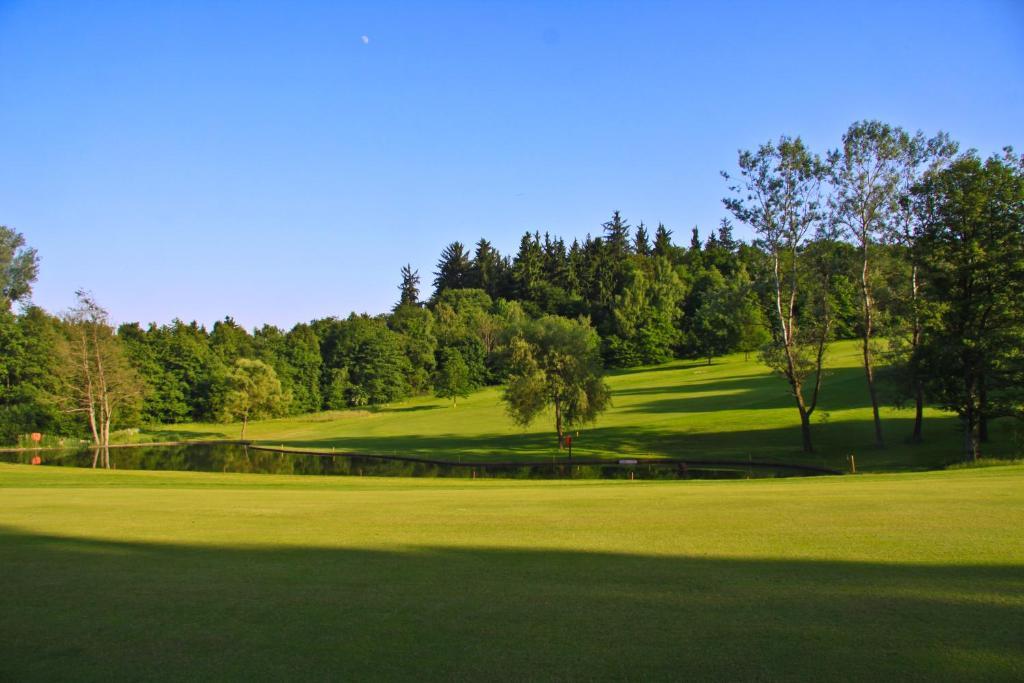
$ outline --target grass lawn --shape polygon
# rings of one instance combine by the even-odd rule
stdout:
[[[713,365],[681,361],[654,367],[616,371],[609,376],[614,406],[575,440],[574,453],[584,457],[661,456],[701,459],[750,459],[811,464],[845,470],[847,455],[855,454],[860,469],[870,471],[919,469],[939,466],[960,459],[962,442],[958,421],[951,415],[929,410],[925,424],[926,444],[914,446],[904,442],[912,426],[912,410],[882,410],[889,448],[876,450],[858,341],[833,344],[819,409],[812,418],[817,453],[809,457],[800,452],[799,418],[784,381],[754,359],[744,360],[742,353],[716,359]],[[442,399],[419,398],[373,411],[341,411],[257,422],[250,424],[246,436],[268,445],[456,459],[543,459],[556,453],[552,419],[539,420],[527,430],[514,425],[505,412],[498,387],[477,392],[454,408]],[[199,438],[238,438],[240,425],[190,424],[155,428],[144,436],[162,439]],[[992,443],[984,445],[987,455],[1004,456],[1021,452],[1021,436],[1008,420],[992,424]]]
[[[536,481],[303,477],[165,472],[101,471],[0,464],[0,680],[479,678],[483,679],[818,679],[1021,680],[1024,676],[1024,466],[939,472],[723,482]]]

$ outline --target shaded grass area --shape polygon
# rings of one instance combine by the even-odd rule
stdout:
[[[13,680],[78,678],[203,679],[529,678],[704,679],[919,677],[923,679],[1011,679],[1024,675],[1019,639],[1024,623],[1021,603],[1000,597],[1024,591],[1020,568],[996,566],[939,566],[828,562],[648,557],[560,551],[432,548],[388,552],[352,549],[234,549],[87,540],[20,534],[0,530],[0,549],[6,568],[35,577],[30,591],[19,592],[18,604],[2,599],[8,632],[0,672]],[[62,614],[40,619],[59,599]]]
[[[710,366],[685,360],[650,368],[636,368],[612,372],[607,379],[613,390],[613,407],[594,424],[583,428],[575,439],[574,451],[582,457],[610,458],[644,456],[702,459],[747,459],[799,463],[845,470],[848,455],[854,454],[862,471],[932,469],[960,459],[961,441],[958,421],[950,414],[929,410],[926,415],[924,445],[906,444],[913,423],[911,410],[883,409],[887,449],[875,449],[870,409],[856,342],[844,342],[833,345],[819,409],[814,416],[813,436],[818,453],[807,455],[801,453],[798,417],[785,382],[753,359],[744,360],[742,353],[717,359]],[[539,460],[558,454],[550,418],[544,417],[526,430],[515,426],[505,412],[499,387],[480,390],[453,409],[447,401],[423,397],[373,411],[341,411],[250,423],[247,436],[267,445],[470,461],[488,459]],[[992,442],[983,446],[987,456],[1010,457],[1021,452],[1024,435],[1019,424],[1006,420],[992,423]],[[156,432],[165,439],[184,432],[191,438],[238,437],[238,425],[165,425]]]
[[[0,465],[0,564],[5,570],[0,606],[0,680],[104,679],[469,678],[831,679],[1020,680],[1024,667],[1024,466],[914,474],[743,482],[546,482],[304,478],[267,475],[83,471]]]

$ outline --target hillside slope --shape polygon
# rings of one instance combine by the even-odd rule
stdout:
[[[701,459],[746,459],[808,463],[845,470],[847,456],[854,453],[860,470],[918,469],[939,466],[959,459],[961,439],[956,418],[934,410],[927,411],[924,444],[912,446],[904,442],[912,423],[911,410],[883,409],[887,449],[874,449],[869,407],[857,342],[840,342],[831,347],[820,407],[813,417],[813,433],[817,454],[801,453],[797,414],[785,382],[752,357],[746,361],[741,353],[718,358],[710,366],[702,362],[678,361],[659,366],[613,371],[607,379],[613,390],[613,406],[593,424],[584,428],[575,439],[574,454],[584,457],[656,456]],[[492,387],[476,392],[453,408],[446,400],[424,397],[370,411],[338,411],[250,423],[246,436],[262,443],[292,447],[461,459],[538,459],[557,455],[551,419],[542,419],[525,429],[516,426],[504,411],[500,388]],[[170,425],[150,432],[156,438],[237,438],[240,426],[219,424]],[[1013,425],[996,423],[986,455],[1008,455],[1013,449]]]

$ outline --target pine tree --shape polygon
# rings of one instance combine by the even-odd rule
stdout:
[[[690,247],[689,248],[691,253],[698,253],[702,250],[702,246],[699,235],[698,227],[694,226],[692,230],[691,237]]]
[[[671,240],[672,231],[668,229],[661,223],[658,224],[655,235],[653,250],[653,254],[656,256],[668,257],[673,247]]]
[[[503,295],[506,287],[507,271],[506,261],[502,258],[499,252],[493,248],[488,240],[481,238],[476,245],[468,286],[475,288],[483,289],[490,297],[497,297]]]
[[[731,253],[735,252],[738,246],[732,235],[732,225],[728,218],[723,218],[718,229],[718,242],[721,247]]]
[[[419,290],[420,278],[418,271],[411,269],[411,263],[401,268],[401,275],[402,281],[398,288],[400,291],[400,299],[395,308],[408,305],[419,306]]]
[[[649,256],[651,253],[651,248],[649,243],[649,239],[647,231],[643,222],[641,222],[637,227],[634,237],[634,251],[637,255],[644,256]]]
[[[438,262],[434,282],[435,291],[434,296],[435,300],[445,289],[461,289],[467,287],[472,265],[467,251],[461,242],[456,241],[445,247]]]
[[[611,220],[603,224],[605,235],[604,241],[608,247],[612,257],[618,259],[630,253],[629,234],[629,225],[621,216],[619,211],[614,211]]]
[[[519,250],[512,264],[512,274],[516,299],[527,302],[535,301],[543,284],[544,274],[544,260],[539,233],[532,234],[527,231],[521,239]]]

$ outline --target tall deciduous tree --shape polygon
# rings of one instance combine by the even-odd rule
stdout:
[[[564,431],[594,421],[610,404],[610,390],[603,378],[599,339],[595,331],[583,320],[573,320],[549,315],[526,323],[510,345],[510,379],[503,396],[510,415],[517,424],[528,425],[547,409],[553,408],[559,450],[563,445]]]
[[[111,426],[119,412],[138,402],[143,395],[143,385],[135,370],[129,363],[121,343],[109,323],[107,311],[100,306],[90,293],[80,289],[76,294],[79,304],[64,315],[67,343],[65,350],[65,398],[72,411],[85,414],[97,450],[93,462],[94,468],[102,448],[105,466],[110,467],[109,452]]]
[[[811,238],[825,231],[821,201],[821,187],[826,170],[820,159],[809,151],[800,139],[783,136],[777,143],[767,143],[754,152],[741,151],[738,160],[740,175],[731,187],[733,196],[723,201],[737,219],[752,227],[772,261],[770,270],[773,338],[763,355],[765,362],[786,378],[800,416],[803,448],[805,452],[813,452],[810,419],[817,405],[820,392],[824,357],[830,330],[827,302],[828,291],[821,282],[810,283],[816,270],[805,252]]]
[[[928,139],[920,132],[910,138],[903,150],[899,170],[897,211],[890,225],[886,241],[904,253],[908,272],[899,307],[902,334],[894,335],[894,350],[905,373],[909,392],[914,401],[915,413],[910,441],[921,442],[923,432],[924,381],[917,363],[924,332],[921,265],[919,241],[922,230],[923,205],[914,191],[926,174],[935,173],[948,164],[957,152],[958,146],[946,133],[940,133]]]
[[[876,384],[873,336],[877,324],[878,308],[874,293],[873,257],[877,246],[890,230],[898,208],[898,189],[901,162],[911,138],[904,130],[875,121],[862,121],[852,124],[844,135],[841,149],[830,153],[829,160],[833,190],[830,202],[833,218],[853,241],[860,253],[860,278],[862,360],[872,408],[876,445],[883,448],[884,442]]]
[[[0,225],[0,309],[10,310],[12,304],[27,300],[31,293],[31,287],[38,274],[38,257],[35,249],[27,247],[23,235],[5,226]]]
[[[972,460],[978,459],[988,417],[1018,410],[1024,398],[1024,265],[1024,160],[1007,149],[1003,157],[993,157],[984,162],[971,152],[937,173],[928,174],[918,188],[922,218],[920,248],[929,296],[929,306],[920,354],[929,373],[929,394],[942,406],[958,413],[963,423],[965,457]]]

